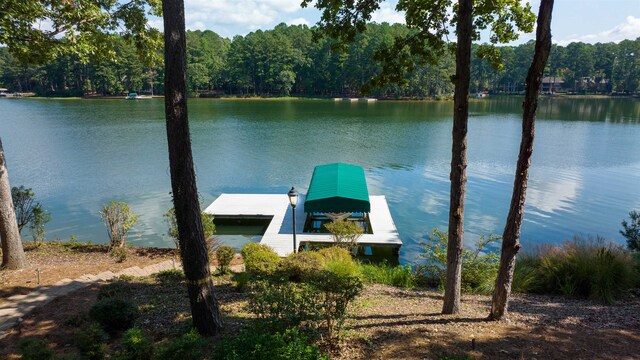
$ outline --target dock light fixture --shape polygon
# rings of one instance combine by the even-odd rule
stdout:
[[[296,216],[295,209],[297,205],[299,195],[297,191],[296,191],[294,187],[292,187],[290,191],[288,193],[289,201],[292,208],[293,222],[293,253],[297,252],[296,235]]]

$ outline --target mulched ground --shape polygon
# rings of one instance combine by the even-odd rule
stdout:
[[[366,287],[364,292],[355,302],[341,342],[336,348],[322,347],[331,353],[333,359],[439,359],[445,356],[465,355],[475,359],[638,359],[640,352],[640,299],[630,299],[613,306],[598,305],[586,300],[573,300],[555,296],[515,295],[511,303],[511,322],[486,322],[491,297],[479,295],[464,295],[462,306],[462,314],[455,316],[441,316],[442,293],[428,289],[400,289],[388,286],[375,285]],[[25,336],[44,337],[60,354],[72,354],[74,333],[87,321],[86,313],[95,300],[97,288],[93,286],[60,298],[26,316],[22,323],[0,342],[0,358],[17,359],[16,343]],[[180,284],[161,284],[151,277],[133,280],[132,285],[132,300],[141,305],[142,314],[135,325],[146,329],[156,341],[162,342],[184,332],[190,325],[188,302],[185,287]],[[246,294],[233,287],[230,277],[218,278],[216,292],[226,319],[225,334],[234,334],[247,325],[252,315],[246,310]],[[118,344],[111,343],[112,351]]]
[[[106,271],[116,272],[123,269],[134,266],[142,267],[164,261],[173,258],[175,254],[175,249],[157,248],[130,248],[128,257],[126,261],[119,263],[107,254],[107,246],[98,244],[94,245],[80,244],[76,246],[70,246],[60,242],[47,242],[37,247],[33,242],[24,242],[24,249],[29,265],[26,269],[18,270],[0,270],[0,303],[7,297],[18,294],[26,294],[38,288],[36,269],[40,269],[40,285],[51,285],[64,278],[69,278],[73,279],[85,274],[95,274]]]

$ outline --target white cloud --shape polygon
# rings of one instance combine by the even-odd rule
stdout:
[[[284,20],[282,15],[294,13],[300,9],[300,5],[299,1],[283,0],[220,0],[216,1],[206,0],[185,0],[185,9],[186,25],[187,29],[201,29],[205,28],[215,30],[228,27],[238,27],[246,29],[250,29],[269,28]],[[236,34],[220,34],[224,36],[232,36]],[[300,20],[301,18],[293,20]]]
[[[292,19],[287,21],[286,23],[289,25],[309,25],[309,21],[304,18],[300,17],[298,18]]]
[[[399,12],[395,10],[394,6],[388,3],[383,3],[380,8],[372,14],[372,21],[379,23],[386,22],[391,24],[398,23],[405,24],[405,12]]]
[[[632,16],[628,16],[623,23],[617,25],[611,29],[600,32],[599,33],[582,35],[570,35],[565,39],[557,41],[557,45],[566,45],[572,42],[578,42],[595,43],[600,42],[604,43],[609,42],[614,42],[616,43],[626,39],[635,39],[640,37],[640,18]]]

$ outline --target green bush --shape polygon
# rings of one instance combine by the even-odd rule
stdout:
[[[236,253],[235,248],[228,246],[220,246],[216,252],[216,256],[220,273],[223,274],[230,272],[230,265]]]
[[[640,212],[635,210],[634,210],[629,213],[630,223],[625,220],[622,221],[623,230],[620,231],[620,234],[624,236],[627,240],[627,246],[629,250],[636,251],[640,251]]]
[[[249,273],[245,272],[240,272],[242,273],[235,273],[233,276],[235,283],[236,288],[241,291],[244,291],[248,286],[251,280],[251,276]]]
[[[490,234],[488,239],[481,237],[474,250],[464,248],[461,255],[462,265],[461,288],[462,292],[475,293],[488,293],[492,292],[497,274],[499,263],[499,249],[489,249],[488,245],[501,239]],[[427,281],[427,285],[443,288],[446,280],[447,248],[448,241],[447,235],[435,228],[432,233],[427,242],[421,243],[424,252],[418,256],[426,260],[426,264],[419,266],[418,270]]]
[[[121,263],[126,261],[129,255],[129,252],[125,245],[121,247],[116,247],[111,249],[109,253],[109,256],[113,258],[116,263]]]
[[[164,360],[201,360],[203,357],[203,347],[205,344],[205,339],[200,336],[195,329],[183,335],[160,348],[158,352],[157,358]]]
[[[19,351],[22,356],[22,360],[50,360],[54,359],[54,352],[48,346],[46,342],[40,339],[29,337],[20,340],[18,344]]]
[[[257,281],[250,286],[249,309],[259,319],[268,323],[268,326],[273,329],[284,329],[298,326],[303,322],[317,320],[319,316],[319,307],[317,293],[310,287],[306,284],[291,282]]]
[[[175,269],[171,269],[169,270],[164,270],[157,273],[153,275],[159,282],[164,283],[177,283],[182,282],[185,278],[184,271]]]
[[[330,358],[326,355],[322,355],[316,346],[311,345],[306,337],[296,329],[288,329],[283,333],[267,334],[245,331],[234,337],[223,338],[215,349],[214,356],[214,360],[262,360],[266,359],[273,360],[327,360]]]
[[[574,237],[573,241],[565,243],[561,246],[553,246],[539,250],[538,254],[525,256],[517,262],[514,274],[514,290],[525,292],[560,294],[571,297],[590,298],[599,302],[611,304],[627,290],[633,286],[637,272],[634,268],[635,263],[631,254],[618,247],[606,243],[605,239],[598,237]]]
[[[75,338],[76,345],[81,355],[81,359],[92,360],[101,360],[105,358],[107,350],[107,346],[106,341],[108,340],[108,336],[100,326],[95,323],[85,330],[80,331],[76,333]]]
[[[98,289],[97,300],[101,300],[107,298],[119,297],[120,298],[128,298],[131,294],[131,289],[129,285],[125,282],[121,281],[115,281],[117,282],[112,282],[102,286]]]
[[[318,298],[320,309],[320,316],[323,320],[330,340],[340,331],[346,318],[348,305],[360,294],[363,288],[363,284],[358,276],[348,274],[343,271],[333,271],[331,270],[322,270],[317,272],[311,277],[310,282],[312,286],[318,293]]]
[[[243,247],[241,251],[244,259],[245,269],[251,275],[259,277],[263,277],[273,275],[277,270],[281,259],[270,247],[261,244],[251,243]]]
[[[123,336],[121,341],[122,351],[117,357],[117,360],[151,360],[153,357],[153,347],[154,345],[141,329],[133,328],[126,331]]]
[[[356,277],[360,275],[358,264],[353,259],[349,251],[338,247],[330,247],[319,250],[318,252],[324,259],[324,263],[322,269],[337,275],[338,276],[349,276]]]
[[[362,275],[362,279],[367,283],[374,283],[406,288],[411,288],[415,286],[415,277],[410,265],[392,267],[386,262],[376,264],[359,264],[360,269],[359,271]]]
[[[350,251],[358,246],[357,242],[364,232],[361,226],[357,222],[351,221],[334,221],[324,224],[325,229],[331,233],[334,241],[335,246],[346,249]]]
[[[302,252],[293,253],[284,258],[280,264],[280,270],[287,279],[293,281],[299,282],[313,273],[321,269],[325,260],[322,255],[315,251],[300,251]]]
[[[100,300],[94,304],[89,313],[90,317],[96,321],[105,328],[106,331],[113,332],[124,330],[131,328],[138,315],[138,308],[131,303],[123,299],[115,297],[110,298],[105,298]]]

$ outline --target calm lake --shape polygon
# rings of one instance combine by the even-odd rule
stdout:
[[[286,193],[292,185],[305,194],[315,165],[340,161],[364,166],[370,193],[385,195],[402,239],[401,262],[412,262],[420,250],[419,243],[436,227],[447,228],[452,102],[414,102],[338,103],[326,100],[223,101],[202,99],[189,101],[193,148],[199,189],[205,207],[221,193]],[[130,240],[134,245],[171,246],[162,215],[170,206],[170,182],[162,100],[127,101],[106,100],[0,99],[0,133],[8,162],[11,185],[32,187],[43,206],[53,214],[47,229],[47,239],[68,239],[73,233],[79,241],[106,242],[107,235],[98,215],[102,205],[111,200],[126,201],[141,218]],[[623,244],[618,229],[631,209],[640,209],[640,99],[580,99],[544,98],[539,106],[535,145],[522,238],[525,250],[537,244],[562,242],[577,234],[597,234]],[[521,98],[484,98],[471,103],[468,139],[468,180],[465,221],[466,243],[471,245],[481,234],[501,234],[509,204],[521,131]]]

